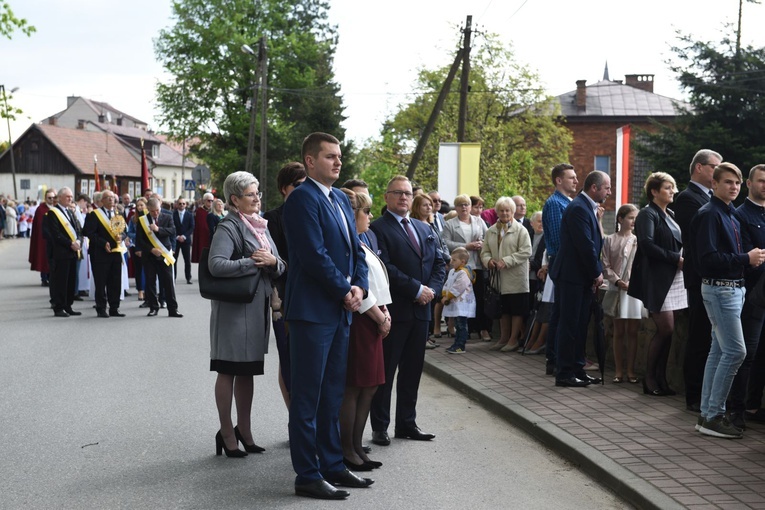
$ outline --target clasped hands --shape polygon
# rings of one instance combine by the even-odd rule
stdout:
[[[353,285],[349,292],[344,296],[343,300],[344,308],[349,311],[354,312],[358,311],[363,300],[363,291],[360,287]]]
[[[276,264],[276,258],[269,250],[264,248],[260,248],[252,253],[253,254],[249,257],[254,260],[257,267],[264,267],[271,266]]]

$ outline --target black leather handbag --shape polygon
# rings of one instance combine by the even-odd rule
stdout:
[[[260,272],[252,275],[225,278],[213,276],[209,270],[209,248],[204,248],[200,257],[198,273],[198,281],[200,293],[203,298],[213,300],[236,303],[251,303],[255,296],[260,278]],[[235,253],[231,260],[236,260],[242,257],[239,253]]]
[[[492,319],[498,319],[502,315],[501,296],[499,270],[495,269],[489,269],[489,278],[486,279],[486,285],[483,298],[483,310],[485,315]]]

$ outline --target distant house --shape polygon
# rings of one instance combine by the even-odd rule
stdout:
[[[145,149],[151,175],[151,189],[169,200],[177,198],[183,191],[183,177],[191,179],[190,169],[183,170],[184,165],[193,169],[196,163],[184,160],[181,154],[148,129],[148,124],[105,103],[71,95],[67,100],[67,108],[43,120],[35,131],[31,126],[13,145],[20,198],[41,198],[43,188],[69,186],[77,191],[92,195],[96,184],[93,175],[94,158],[98,159],[99,176],[108,180],[110,189],[115,181],[120,194],[128,193],[133,197],[142,194],[140,179],[141,147]],[[13,190],[9,155],[7,150],[0,158],[0,190]],[[78,158],[67,158],[73,147],[80,151]],[[61,160],[56,159],[55,151],[68,154]],[[85,146],[90,152],[85,162]]]
[[[614,209],[617,188],[623,184],[617,181],[622,169],[617,170],[617,157],[619,150],[617,140],[618,129],[627,127],[634,143],[636,127],[649,131],[655,128],[651,121],[666,124],[672,123],[684,108],[690,108],[689,104],[653,93],[654,74],[627,74],[624,81],[610,81],[606,65],[603,80],[588,86],[585,80],[577,80],[575,90],[557,96],[565,123],[573,135],[573,145],[569,155],[569,162],[575,166],[580,182],[591,170],[601,170],[611,174],[614,193],[606,204],[607,211]],[[622,203],[632,202],[637,204],[641,199],[646,176],[653,171],[648,162],[637,156],[630,146],[626,146],[629,175],[628,193],[622,199]]]
[[[32,124],[13,144],[19,199],[41,199],[37,191],[53,187],[57,189],[64,186],[72,188],[75,194],[84,193],[91,196],[95,189],[95,154],[99,175],[110,190],[116,184],[121,193],[140,188],[141,171],[139,154],[113,134],[89,131],[82,129],[70,129],[57,126]],[[7,150],[0,158],[0,189],[13,190],[9,155]]]

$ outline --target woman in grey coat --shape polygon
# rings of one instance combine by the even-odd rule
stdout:
[[[244,457],[248,452],[259,453],[265,450],[254,443],[251,430],[251,412],[253,396],[253,375],[263,375],[264,357],[267,350],[270,333],[270,299],[273,282],[286,268],[267,229],[267,221],[260,217],[260,196],[257,179],[249,172],[234,172],[224,182],[224,192],[230,212],[218,225],[212,240],[209,255],[209,269],[212,276],[229,278],[254,274],[260,275],[255,297],[251,303],[235,303],[212,300],[210,327],[211,355],[210,370],[218,372],[215,388],[215,396],[220,422],[220,429],[216,436],[216,454],[220,456],[223,450],[230,457]],[[232,425],[231,408],[234,397],[236,401],[237,426]],[[238,449],[238,442],[242,442],[246,453]]]

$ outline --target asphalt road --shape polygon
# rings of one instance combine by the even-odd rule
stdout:
[[[273,338],[264,376],[257,378],[253,417],[255,441],[268,451],[237,460],[214,456],[214,436],[218,428],[213,396],[214,374],[209,372],[209,302],[199,296],[196,284],[188,285],[179,280],[178,299],[183,319],[170,319],[164,309],[157,318],[148,318],[133,293],[121,306],[126,318],[97,319],[91,301],[76,302],[74,308],[84,312],[82,317],[54,318],[48,304],[47,289],[40,286],[38,273],[31,272],[27,262],[28,240],[0,241],[0,476],[0,509],[37,509],[183,508],[194,509],[299,508],[538,509],[629,508],[625,503],[546,448],[460,394],[427,376],[422,381],[417,419],[422,428],[438,436],[432,443],[394,440],[390,447],[375,447],[370,457],[385,464],[371,475],[377,481],[370,489],[354,489],[346,502],[318,501],[295,497],[287,439],[287,414],[276,383],[277,358]]]

